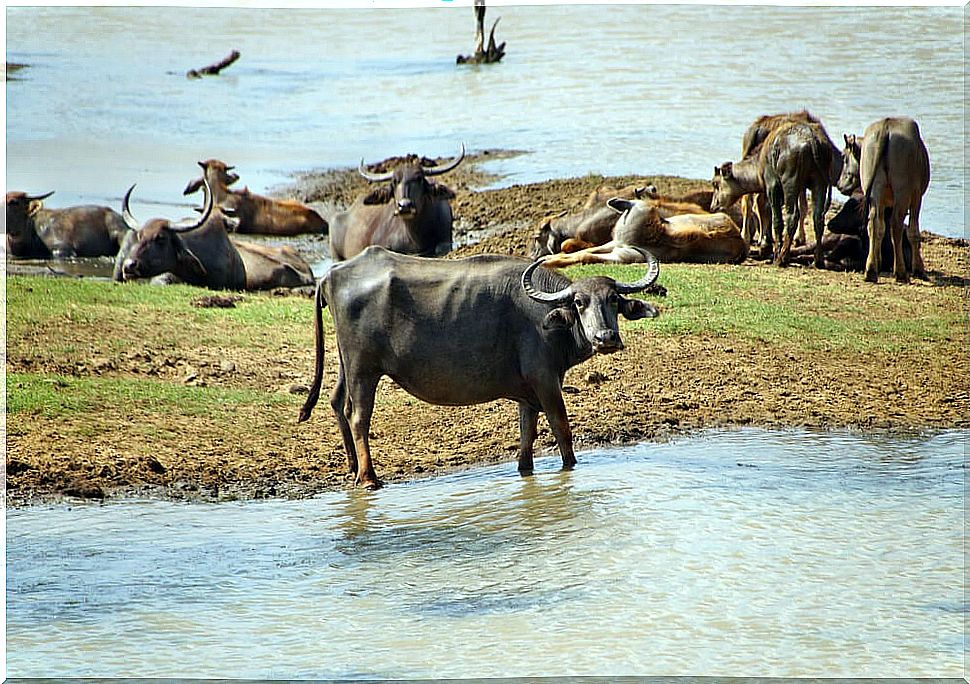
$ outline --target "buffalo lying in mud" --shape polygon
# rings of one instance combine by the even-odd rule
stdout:
[[[209,186],[212,190],[216,205],[231,211],[238,220],[237,232],[284,236],[290,236],[306,233],[315,234],[326,233],[329,227],[327,221],[311,208],[295,200],[270,198],[251,193],[247,188],[232,190],[228,187],[239,180],[239,176],[232,171],[236,168],[216,159],[209,159],[198,163]],[[182,193],[186,195],[196,192],[202,187],[203,179],[197,178],[190,182]]]
[[[163,277],[159,282],[179,281],[211,289],[258,290],[312,285],[314,281],[309,265],[291,246],[275,247],[245,243],[231,239],[228,232],[235,228],[236,219],[215,206],[205,181],[205,203],[199,219],[177,223],[162,219],[151,219],[142,227],[130,213],[129,200],[133,185],[124,196],[122,215],[132,230],[115,260],[114,280]]]
[[[564,252],[543,257],[544,264],[551,267],[563,267],[576,264],[605,263],[632,263],[641,261],[645,250],[663,262],[723,263],[740,263],[747,257],[748,249],[739,229],[730,217],[724,213],[684,214],[663,217],[659,208],[649,201],[614,198],[607,203],[606,209],[614,215],[611,241],[568,253]]]
[[[690,225],[703,232],[705,226],[710,227],[712,215],[700,205],[688,199],[674,199],[660,196],[654,185],[642,186],[630,185],[619,189],[606,185],[592,192],[584,205],[578,212],[571,214],[565,212],[540,219],[529,257],[534,259],[563,252],[572,252],[604,245],[615,238],[614,230],[620,214],[608,204],[613,200],[643,200],[646,206],[656,208],[658,217],[664,221],[657,224],[671,227],[671,231],[683,233]],[[655,231],[651,241],[633,243],[651,251],[662,261],[708,261],[707,256],[685,244],[679,250],[671,250],[664,243],[663,231]],[[725,221],[722,213],[714,222],[728,224],[730,220]]]
[[[825,268],[830,270],[863,272],[869,251],[869,238],[863,197],[860,191],[849,198],[827,224],[828,232],[823,236],[822,245]],[[889,235],[885,234],[882,239],[880,265],[882,272],[891,272],[894,258],[894,249]],[[792,250],[792,262],[805,265],[811,263],[814,246],[813,242]],[[912,248],[905,233],[903,239],[903,250],[907,269],[911,269],[912,261]],[[890,221],[889,216],[891,210],[887,207],[884,211],[886,221]]]
[[[45,208],[42,202],[54,192],[32,197],[21,191],[6,192],[6,249],[11,256],[26,258],[58,258],[112,256],[116,254],[128,230],[121,215],[107,207],[87,205],[56,209]]]
[[[334,323],[339,365],[331,402],[348,457],[348,467],[358,483],[374,489],[380,486],[370,458],[369,432],[379,378],[386,375],[418,399],[437,405],[474,405],[506,397],[519,403],[520,442],[517,467],[522,474],[531,472],[539,412],[545,412],[559,448],[564,468],[572,468],[576,462],[562,391],[565,371],[597,353],[610,354],[623,348],[618,326],[619,315],[631,320],[658,316],[656,308],[644,301],[623,296],[650,288],[659,274],[659,263],[649,254],[646,274],[635,283],[620,283],[603,276],[574,281],[521,258],[485,255],[453,260],[438,260],[398,254],[375,246],[349,261],[338,264],[317,285],[315,312],[316,357],[313,384],[298,420],[307,421],[319,398],[323,374],[324,344],[322,309],[329,305]]]
[[[348,210],[335,216],[331,230],[331,253],[334,261],[348,259],[363,251],[369,245],[379,245],[396,252],[424,256],[437,256],[451,251],[453,240],[453,216],[449,200],[455,197],[452,190],[429,179],[455,169],[463,160],[465,151],[462,145],[458,156],[449,162],[433,166],[423,166],[417,155],[410,155],[393,169],[383,173],[372,173],[365,170],[362,159],[358,172],[370,182],[386,184],[355,201]]]
[[[916,122],[909,117],[879,119],[869,125],[861,138],[851,135],[844,135],[843,168],[837,187],[845,195],[861,190],[868,225],[869,249],[865,271],[866,281],[876,282],[881,268],[880,247],[888,225],[893,247],[893,272],[897,282],[908,282],[910,273],[919,278],[927,278],[920,248],[919,217],[922,200],[930,181],[930,165],[928,153]],[[906,265],[903,245],[904,219],[907,215],[906,236],[912,249],[911,266]]]

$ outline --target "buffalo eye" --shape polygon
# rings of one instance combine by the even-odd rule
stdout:
[[[580,310],[584,309],[588,306],[589,302],[589,298],[583,295],[578,295],[574,297],[574,303],[576,307]]]
[[[620,297],[615,293],[611,293],[607,298],[607,305],[613,309],[618,309],[620,301]]]

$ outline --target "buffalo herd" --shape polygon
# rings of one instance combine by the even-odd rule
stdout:
[[[539,413],[546,415],[566,469],[576,463],[563,397],[565,371],[597,354],[609,354],[624,348],[617,321],[656,317],[657,309],[632,293],[665,294],[656,282],[662,262],[739,264],[750,257],[769,259],[777,266],[799,263],[825,269],[863,271],[869,282],[890,269],[898,283],[927,276],[920,252],[919,211],[930,177],[928,153],[915,120],[889,117],[870,124],[861,135],[844,135],[845,147],[839,151],[816,116],[805,111],[758,117],[743,134],[741,158],[716,165],[709,190],[682,197],[663,197],[654,186],[603,187],[592,193],[582,208],[541,218],[528,257],[489,255],[436,260],[453,249],[453,191],[435,178],[455,169],[465,157],[464,145],[452,159],[435,164],[411,154],[376,172],[359,165],[358,174],[376,186],[328,220],[298,201],[274,199],[230,187],[240,179],[232,167],[215,158],[199,162],[202,174],[187,184],[183,194],[204,193],[198,216],[179,221],[134,219],[128,204],[135,185],[123,197],[120,214],[107,207],[45,208],[42,201],[52,194],[7,193],[6,248],[10,258],[115,257],[115,281],[181,282],[212,289],[257,290],[315,285],[315,374],[298,421],[307,421],[319,398],[323,376],[324,342],[322,311],[328,307],[335,331],[339,372],[330,398],[355,482],[372,489],[381,486],[370,456],[369,435],[378,381],[385,375],[418,399],[437,405],[472,405],[503,398],[518,402],[520,439],[517,469],[531,473]],[[328,233],[333,267],[318,281],[296,249],[237,239],[241,233],[281,236]],[[646,271],[632,284],[601,276],[570,280],[551,269],[590,263],[644,263]],[[848,198],[824,230],[834,186]],[[814,241],[803,237],[810,197]]]

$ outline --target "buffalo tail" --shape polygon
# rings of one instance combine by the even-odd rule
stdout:
[[[317,283],[314,302],[315,314],[315,337],[316,351],[314,379],[307,398],[299,414],[298,423],[306,421],[310,416],[318,401],[323,377],[324,347],[324,335],[322,317],[322,311],[327,302],[323,298],[323,285],[324,279],[321,278]]]

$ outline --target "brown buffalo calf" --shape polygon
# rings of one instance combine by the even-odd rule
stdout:
[[[198,162],[212,191],[216,205],[230,210],[239,221],[237,232],[289,236],[306,233],[318,234],[328,232],[329,228],[327,221],[311,208],[295,200],[270,198],[251,193],[247,187],[240,190],[232,190],[228,187],[240,179],[233,171],[234,167],[214,158]],[[188,195],[197,191],[202,187],[202,177],[189,182],[182,194]]]

